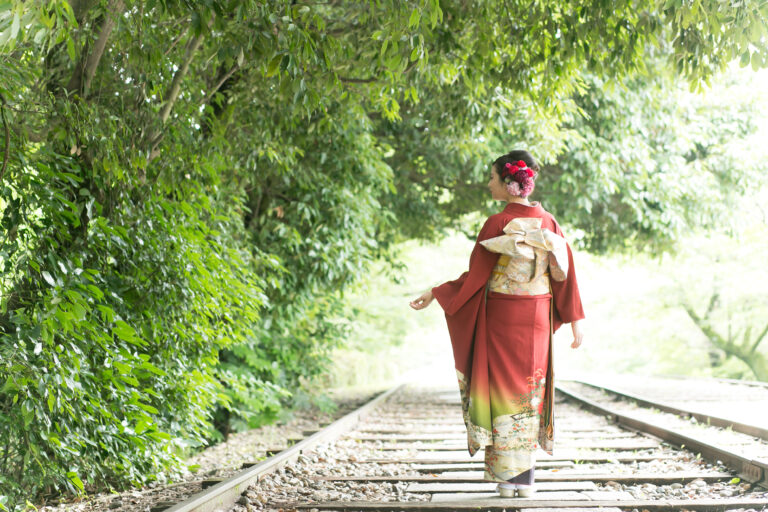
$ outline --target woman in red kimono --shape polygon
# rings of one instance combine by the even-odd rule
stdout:
[[[540,167],[527,151],[517,150],[500,157],[493,163],[488,184],[492,198],[507,202],[503,210],[487,219],[480,232],[470,258],[469,269],[457,279],[433,288],[409,304],[416,310],[426,308],[435,297],[444,310],[453,350],[471,457],[483,446],[485,454],[484,480],[500,482],[498,490],[502,496],[530,496],[533,492],[535,452],[539,447],[551,455],[554,442],[552,334],[564,323],[571,323],[574,339],[570,347],[579,348],[583,338],[580,322],[584,317],[571,251],[556,220],[537,202],[529,202],[527,197],[532,191]]]

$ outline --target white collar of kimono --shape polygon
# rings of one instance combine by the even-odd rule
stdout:
[[[509,208],[514,208],[518,206],[522,206],[527,211],[531,212],[539,208],[543,209],[544,208],[539,201],[534,201],[529,204],[517,203],[513,201],[509,201],[504,208],[506,210]]]

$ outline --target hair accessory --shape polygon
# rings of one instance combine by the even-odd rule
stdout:
[[[534,170],[529,167],[524,160],[517,160],[519,161],[506,163],[499,173],[500,180],[506,185],[507,192],[511,195],[525,198],[533,192],[534,186],[534,178],[535,174]]]
[[[528,167],[525,161],[521,160],[514,163],[506,163],[505,168],[502,172],[501,179],[507,183],[510,181],[504,178],[509,177],[512,179],[518,178],[518,182],[520,177],[525,177],[523,176],[516,176],[514,175],[520,171],[524,171],[527,177],[533,177],[535,173],[533,170]]]

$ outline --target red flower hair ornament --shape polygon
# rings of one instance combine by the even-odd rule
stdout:
[[[506,184],[507,190],[511,195],[516,196],[525,197],[531,194],[534,188],[534,180],[535,172],[527,166],[526,162],[521,159],[516,162],[506,163],[500,174],[500,179]]]
[[[519,171],[525,171],[528,177],[533,177],[535,172],[527,166],[524,160],[519,160],[514,163],[506,163],[505,168],[502,172],[501,179],[507,181],[503,179],[508,176],[512,177]]]

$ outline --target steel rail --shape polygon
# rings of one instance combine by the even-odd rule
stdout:
[[[585,408],[609,417],[613,422],[635,431],[658,438],[676,446],[700,453],[702,457],[715,463],[720,462],[734,469],[741,478],[768,488],[768,460],[750,458],[725,448],[716,446],[706,441],[699,439],[650,423],[638,418],[614,410],[609,407],[598,403],[574,391],[567,390],[556,384],[556,390],[563,395],[581,403]]]
[[[662,411],[685,416],[693,417],[698,421],[725,428],[731,427],[733,431],[737,431],[749,435],[760,438],[764,440],[768,440],[768,429],[754,425],[738,422],[725,418],[680,408],[669,404],[623,391],[600,384],[598,384],[583,380],[576,379],[570,381],[583,384],[634,401],[639,405],[656,408]]]
[[[297,460],[300,455],[321,443],[334,440],[353,428],[379,405],[408,384],[407,380],[398,384],[377,396],[362,406],[328,425],[309,437],[217,484],[190,497],[184,501],[164,510],[163,512],[213,512],[222,508],[232,506],[246,489],[252,484],[257,482],[261,476],[274,471],[280,467]]]
[[[768,382],[725,378],[711,377],[707,377],[706,380],[735,384],[745,386],[759,387],[763,387],[768,388]],[[692,378],[690,376],[682,375],[653,375],[653,377],[662,378],[669,378],[681,380],[689,380]]]

